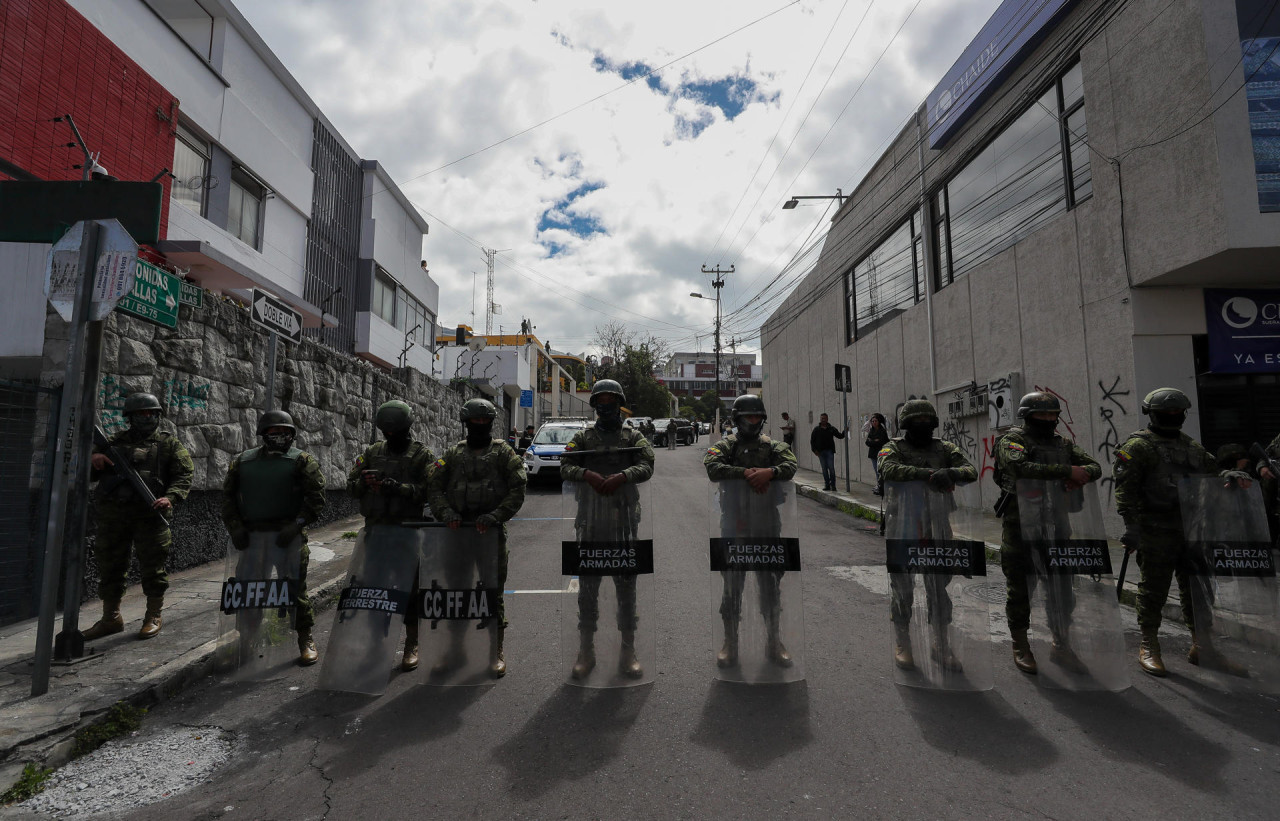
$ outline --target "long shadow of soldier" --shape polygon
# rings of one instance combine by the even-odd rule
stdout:
[[[1079,692],[1044,689],[1043,694],[1056,710],[1079,724],[1103,754],[1115,759],[1136,763],[1202,791],[1222,794],[1229,790],[1220,773],[1231,757],[1226,748],[1191,730],[1183,720],[1169,712],[1140,691],[1131,688],[1119,693]]]
[[[559,782],[578,780],[597,771],[618,755],[618,751],[637,719],[652,690],[651,686],[596,689],[578,687],[566,684],[545,702],[517,733],[495,750],[494,758],[510,772],[510,792],[523,799],[535,799],[547,793]]]
[[[810,702],[807,683],[803,681],[776,685],[745,685],[717,680],[712,683],[697,726],[690,738],[694,743],[707,748],[719,750],[738,766],[753,770],[763,769],[774,761],[810,744],[814,738],[810,726]]]
[[[1280,747],[1280,723],[1275,721],[1275,696],[1256,693],[1228,693],[1194,680],[1171,676],[1166,682],[1166,686],[1182,695],[1192,706],[1209,716],[1262,743]]]
[[[1044,769],[1060,757],[1057,749],[1002,697],[993,691],[977,692],[952,692],[898,686],[899,693],[926,743],[941,751],[973,760],[989,768],[1012,775],[1017,775]]]

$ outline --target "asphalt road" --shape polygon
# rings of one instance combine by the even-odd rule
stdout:
[[[1135,686],[1120,694],[1048,693],[1013,668],[1004,642],[997,648],[994,692],[952,694],[904,689],[892,683],[887,596],[876,581],[884,544],[858,520],[800,498],[808,679],[799,684],[755,687],[714,682],[711,637],[713,610],[706,549],[709,492],[698,446],[659,451],[651,502],[655,517],[658,652],[653,685],[601,692],[569,686],[559,647],[561,607],[574,600],[556,592],[509,595],[508,676],[494,685],[463,688],[420,687],[398,672],[384,697],[373,699],[316,692],[317,667],[291,670],[284,679],[254,685],[211,679],[151,711],[144,734],[184,725],[218,725],[239,737],[236,755],[203,786],[133,813],[132,818],[392,818],[409,814],[433,818],[661,818],[861,815],[878,818],[1275,818],[1280,772],[1280,699],[1258,696],[1225,696],[1179,678],[1152,680],[1131,666]],[[560,589],[558,522],[518,521],[512,524],[509,588],[538,591]],[[521,518],[559,517],[558,487],[531,490]],[[317,637],[324,654],[331,612],[322,613]],[[1186,639],[1170,639],[1165,653],[1185,651]]]

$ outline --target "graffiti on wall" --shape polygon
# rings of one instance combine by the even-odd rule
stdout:
[[[169,412],[180,410],[206,410],[212,385],[207,382],[199,383],[189,378],[178,378],[166,380],[164,388],[164,395],[162,403]]]
[[[966,454],[971,461],[977,458],[977,449],[978,443],[964,418],[960,417],[947,420],[943,425],[941,438],[956,446]]]
[[[992,434],[982,438],[982,455],[980,464],[979,481],[989,473],[993,473],[996,461],[994,451],[1000,435]]]
[[[113,375],[108,374],[101,376],[97,399],[98,417],[100,425],[108,436],[123,429],[127,428],[128,424],[123,415],[124,403],[128,393],[125,389]]]
[[[1126,417],[1127,411],[1118,397],[1130,396],[1132,390],[1121,390],[1121,377],[1116,375],[1108,388],[1101,379],[1097,382],[1101,395],[1098,411],[1102,423],[1100,427],[1104,438],[1095,446],[1106,468],[1100,483],[1106,490],[1108,502],[1112,498],[1114,482],[1111,468],[1113,464],[1114,452],[1122,443],[1116,423],[1116,413]]]

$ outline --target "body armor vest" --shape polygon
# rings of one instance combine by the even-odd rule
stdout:
[[[1168,438],[1150,431],[1138,431],[1132,435],[1142,439],[1155,448],[1159,456],[1159,461],[1155,469],[1148,473],[1143,486],[1145,513],[1174,511],[1179,509],[1178,482],[1189,475],[1198,475],[1203,471],[1191,439],[1181,434],[1175,438]]]
[[[453,457],[448,460],[450,471],[446,495],[449,506],[465,518],[469,518],[495,510],[507,495],[508,487],[503,468],[505,457],[501,443],[494,441],[483,451],[475,451],[463,445],[456,448]]]
[[[157,498],[164,493],[166,486],[165,477],[161,476],[160,454],[161,450],[161,437],[171,435],[164,432],[159,432],[136,442],[116,441],[112,443],[119,454],[123,455],[138,476]],[[118,503],[142,503],[141,499],[128,481],[112,473],[105,478],[100,485],[100,491],[105,499]]]
[[[382,472],[384,478],[393,479],[403,485],[412,484],[411,470],[414,459],[424,447],[417,441],[412,442],[403,454],[390,453],[384,440],[374,445],[366,460],[364,469]],[[423,512],[421,503],[400,495],[385,495],[368,491],[360,499],[361,514],[366,518],[391,519],[407,519],[420,518]]]
[[[240,459],[238,496],[237,503],[242,518],[248,524],[270,522],[295,519],[301,511],[303,495],[298,476],[302,451],[293,447],[283,454],[270,453],[262,446],[244,453]]]
[[[935,470],[949,467],[949,456],[942,444],[941,440],[934,439],[929,445],[923,448],[918,448],[912,445],[903,438],[898,440],[897,452],[899,459],[903,464],[913,467],[931,469]]]
[[[1028,461],[1040,464],[1063,465],[1071,465],[1072,448],[1070,442],[1056,434],[1051,441],[1045,442],[1040,441],[1026,432],[1026,428],[1016,427],[1006,437],[1024,446],[1026,451]],[[1016,492],[1016,478],[1001,470],[997,461],[995,480],[997,484],[1002,490],[1012,493]]]
[[[755,441],[745,441],[738,438],[737,434],[732,434],[720,443],[719,447],[724,450],[727,444],[730,465],[747,468],[774,467],[773,446],[773,440],[762,433]]]

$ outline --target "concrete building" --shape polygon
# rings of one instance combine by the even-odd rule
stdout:
[[[1231,290],[1276,287],[1280,245],[1273,125],[1266,114],[1280,14],[1255,0],[1129,0],[1006,0],[833,218],[819,261],[763,325],[764,395],[772,408],[790,407],[800,426],[840,407],[832,376],[835,364],[852,366],[851,414],[894,413],[907,398],[924,397],[938,404],[942,436],[959,445],[982,471],[984,505],[994,499],[991,450],[1023,392],[1041,388],[1061,396],[1065,410],[1059,430],[1099,458],[1109,478],[1114,451],[1130,432],[1146,425],[1138,406],[1148,390],[1167,385],[1185,390],[1195,404],[1184,429],[1212,449],[1228,441],[1269,441],[1280,429],[1280,361],[1274,352],[1280,291]],[[855,461],[854,479],[872,480],[872,465],[865,457]],[[816,459],[801,447],[801,464],[816,468]],[[1100,490],[1112,512],[1110,478]]]
[[[670,356],[659,378],[680,404],[686,404],[716,389],[716,355],[712,352],[676,352]],[[735,397],[744,393],[758,393],[761,388],[762,367],[756,363],[757,354],[753,353],[722,352],[720,356],[720,397],[726,409]]]

